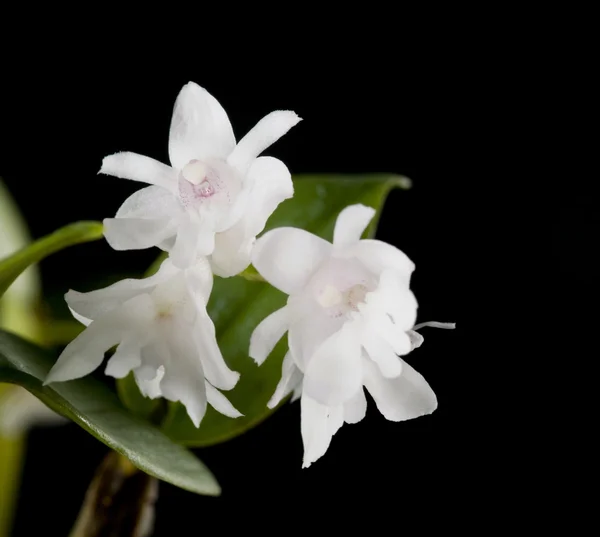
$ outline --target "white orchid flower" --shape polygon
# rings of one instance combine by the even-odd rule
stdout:
[[[232,276],[244,270],[250,264],[250,254],[256,235],[263,230],[267,220],[279,203],[293,195],[293,187],[289,170],[279,159],[258,156],[301,120],[293,111],[276,111],[267,115],[237,143],[226,112],[215,98],[197,84],[190,82],[180,92],[175,104],[169,136],[169,155],[172,167],[147,157],[128,152],[118,153],[104,158],[100,173],[147,183],[151,185],[135,193],[119,208],[115,219],[105,219],[105,238],[115,250],[141,249],[156,246],[170,252],[174,265],[185,269],[195,262],[197,255],[210,256],[214,272],[221,276]]]
[[[375,213],[374,209],[361,205],[352,205],[341,211],[335,226],[333,244],[303,230],[292,228],[279,228],[270,231],[257,240],[252,257],[253,264],[266,281],[290,296],[286,306],[270,315],[258,325],[251,337],[250,355],[260,365],[287,330],[289,350],[283,361],[282,378],[269,404],[272,409],[292,390],[295,398],[301,397],[301,427],[305,453],[303,466],[307,467],[325,453],[334,434],[345,423],[356,423],[364,417],[366,410],[365,387],[372,395],[380,412],[390,421],[401,421],[432,413],[437,407],[436,395],[424,378],[401,358],[422,342],[414,331],[418,303],[408,286],[414,265],[407,256],[395,247],[377,240],[359,240]]]
[[[156,275],[143,279],[126,279],[100,290],[84,293],[69,291],[65,298],[75,317],[88,327],[66,347],[47,376],[45,383],[70,380],[87,375],[101,365],[106,351],[118,344],[116,351],[107,362],[105,373],[116,378],[123,378],[132,370],[141,392],[151,398],[161,397],[184,404],[193,423],[198,427],[205,413],[207,402],[219,412],[230,417],[242,416],[218,389],[228,390],[234,387],[240,374],[230,370],[224,361],[215,338],[215,327],[205,309],[213,284],[210,266],[206,258],[200,258],[195,265],[183,271],[176,268],[169,259],[165,259]]]

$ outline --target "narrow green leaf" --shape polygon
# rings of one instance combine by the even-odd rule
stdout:
[[[14,335],[0,331],[0,381],[21,385],[58,413],[69,418],[107,445],[130,460],[132,464],[149,474],[187,490],[206,495],[220,495],[220,487],[211,473],[192,453],[168,439],[165,435],[145,421],[130,414],[121,404],[116,396],[107,386],[90,376],[76,380],[43,386],[42,382],[55,360],[50,354],[38,347]]]
[[[37,263],[46,257],[67,247],[78,244],[95,240],[102,238],[103,228],[101,222],[83,221],[68,225],[38,240],[0,261],[0,297],[17,278],[17,277],[31,265]]]
[[[255,327],[268,315],[285,304],[287,297],[269,285],[258,280],[256,271],[252,267],[238,278],[216,279],[208,306],[209,313],[215,324],[218,341],[226,361],[232,369],[241,373],[241,378],[236,387],[226,394],[233,404],[244,416],[236,419],[228,418],[209,408],[200,428],[196,429],[187,416],[182,406],[178,404],[174,407],[165,422],[163,429],[174,441],[191,446],[207,446],[233,438],[264,420],[272,412],[266,406],[281,376],[281,365],[287,346],[287,338],[283,338],[266,361],[259,368],[248,355],[250,336]],[[332,240],[334,224],[339,212],[348,205],[361,203],[377,209],[377,214],[367,230],[369,237],[374,235],[378,218],[387,195],[392,188],[410,188],[410,180],[405,177],[379,174],[358,176],[330,175],[303,176],[294,178],[295,194],[293,198],[282,203],[270,218],[266,229],[284,226],[303,228],[328,240]]]
[[[34,342],[40,335],[40,320],[38,310],[41,293],[41,280],[39,267],[34,264],[25,269],[0,298],[0,327]],[[32,242],[27,225],[16,202],[0,178],[0,260],[20,250]]]

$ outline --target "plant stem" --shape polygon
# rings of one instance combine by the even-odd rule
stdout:
[[[133,466],[131,462],[116,452],[110,452],[99,467],[89,487],[77,519],[69,537],[109,537],[118,535],[120,537],[146,537],[152,534],[154,522],[154,506],[158,493],[158,481]]]

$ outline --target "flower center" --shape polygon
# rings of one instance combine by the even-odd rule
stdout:
[[[340,317],[359,310],[358,306],[365,301],[366,295],[376,287],[376,281],[363,265],[357,261],[331,259],[314,275],[309,284],[309,288],[316,301],[330,318]]]
[[[351,311],[358,311],[358,304],[364,302],[368,289],[363,283],[358,283],[343,291],[338,290],[337,288],[331,285],[327,285],[318,293],[317,298],[318,303],[325,309],[329,316],[334,317],[339,317]]]
[[[180,199],[185,208],[191,207],[207,209],[212,205],[226,206],[231,204],[241,188],[241,181],[234,170],[224,162],[218,161],[207,162],[198,160],[191,160],[181,171],[178,184]]]
[[[204,163],[198,160],[191,160],[184,168],[181,173],[182,178],[186,181],[180,181],[179,186],[181,196],[186,199],[190,198],[195,200],[210,197],[216,193],[214,175],[211,169]],[[213,182],[208,178],[211,174],[213,177]]]
[[[150,293],[152,299],[154,304],[154,319],[162,325],[168,327],[171,322],[179,322],[182,320],[193,320],[195,317],[195,310],[194,305],[189,293],[185,273],[182,272],[165,281],[159,283]]]

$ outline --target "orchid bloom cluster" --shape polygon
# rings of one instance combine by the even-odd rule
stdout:
[[[105,374],[121,379],[132,372],[142,395],[182,402],[195,426],[199,428],[208,404],[231,419],[242,415],[222,392],[235,387],[240,375],[229,368],[220,351],[206,306],[212,290],[213,276],[230,277],[241,273],[252,263],[266,281],[290,296],[286,306],[267,317],[255,330],[249,343],[249,355],[261,365],[287,330],[289,349],[283,361],[282,378],[268,405],[271,409],[290,393],[301,400],[301,424],[306,467],[325,453],[333,435],[344,423],[356,423],[365,416],[367,388],[383,416],[396,422],[430,413],[437,407],[436,396],[422,376],[400,358],[423,342],[415,327],[417,303],[408,286],[414,265],[401,251],[380,241],[359,239],[376,211],[362,205],[348,206],[337,218],[333,244],[298,228],[277,228],[256,239],[279,203],[293,196],[293,184],[287,167],[278,159],[259,155],[301,120],[293,111],[276,111],[267,115],[237,144],[227,114],[214,97],[193,82],[182,88],[175,104],[169,136],[170,167],[148,157],[124,151],[104,158],[100,173],[150,184],[126,199],[114,218],[104,220],[105,238],[116,251],[158,247],[169,254],[155,275],[142,279],[127,279],[100,290],[83,293],[69,291],[65,298],[75,318],[87,328],[67,346],[46,378],[46,383],[71,380],[89,374],[101,365],[108,350],[117,347],[105,366]],[[424,323],[453,329],[449,323]]]

